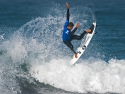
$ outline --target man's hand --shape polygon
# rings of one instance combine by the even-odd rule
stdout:
[[[76,25],[76,27],[77,29],[80,25],[78,22]]]
[[[70,7],[68,3],[66,1],[66,8],[69,9]]]

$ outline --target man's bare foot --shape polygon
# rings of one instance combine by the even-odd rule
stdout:
[[[78,57],[76,53],[74,54],[75,56],[76,59]]]
[[[89,29],[87,29],[86,32],[89,33],[92,31]]]

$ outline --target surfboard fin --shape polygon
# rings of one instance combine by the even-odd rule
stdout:
[[[97,32],[93,33],[96,34],[97,34]]]

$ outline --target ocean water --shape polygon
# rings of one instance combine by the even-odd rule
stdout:
[[[68,0],[70,1],[62,0],[13,0],[0,0],[0,67],[0,94],[125,94],[125,19],[125,0]],[[95,17],[97,24],[97,29],[96,27],[97,34],[94,35],[90,43],[85,52],[77,62],[75,66],[69,66],[70,61],[73,53],[64,45],[61,39],[61,34],[66,17],[66,9],[65,4],[67,1],[70,5],[70,21],[77,23],[77,21],[81,25],[76,32],[76,34],[80,34],[84,30],[90,27],[91,24]],[[81,41],[74,40],[73,42],[75,50]]]

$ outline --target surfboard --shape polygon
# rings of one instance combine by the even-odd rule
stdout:
[[[74,54],[73,57],[70,62],[71,65],[74,65],[76,62],[84,52],[86,49],[92,38],[95,33],[96,23],[96,22],[95,20],[92,24],[94,25],[94,27],[91,33],[87,33],[82,40],[81,44],[80,45],[77,49],[76,51],[77,53],[77,57],[76,59]]]

